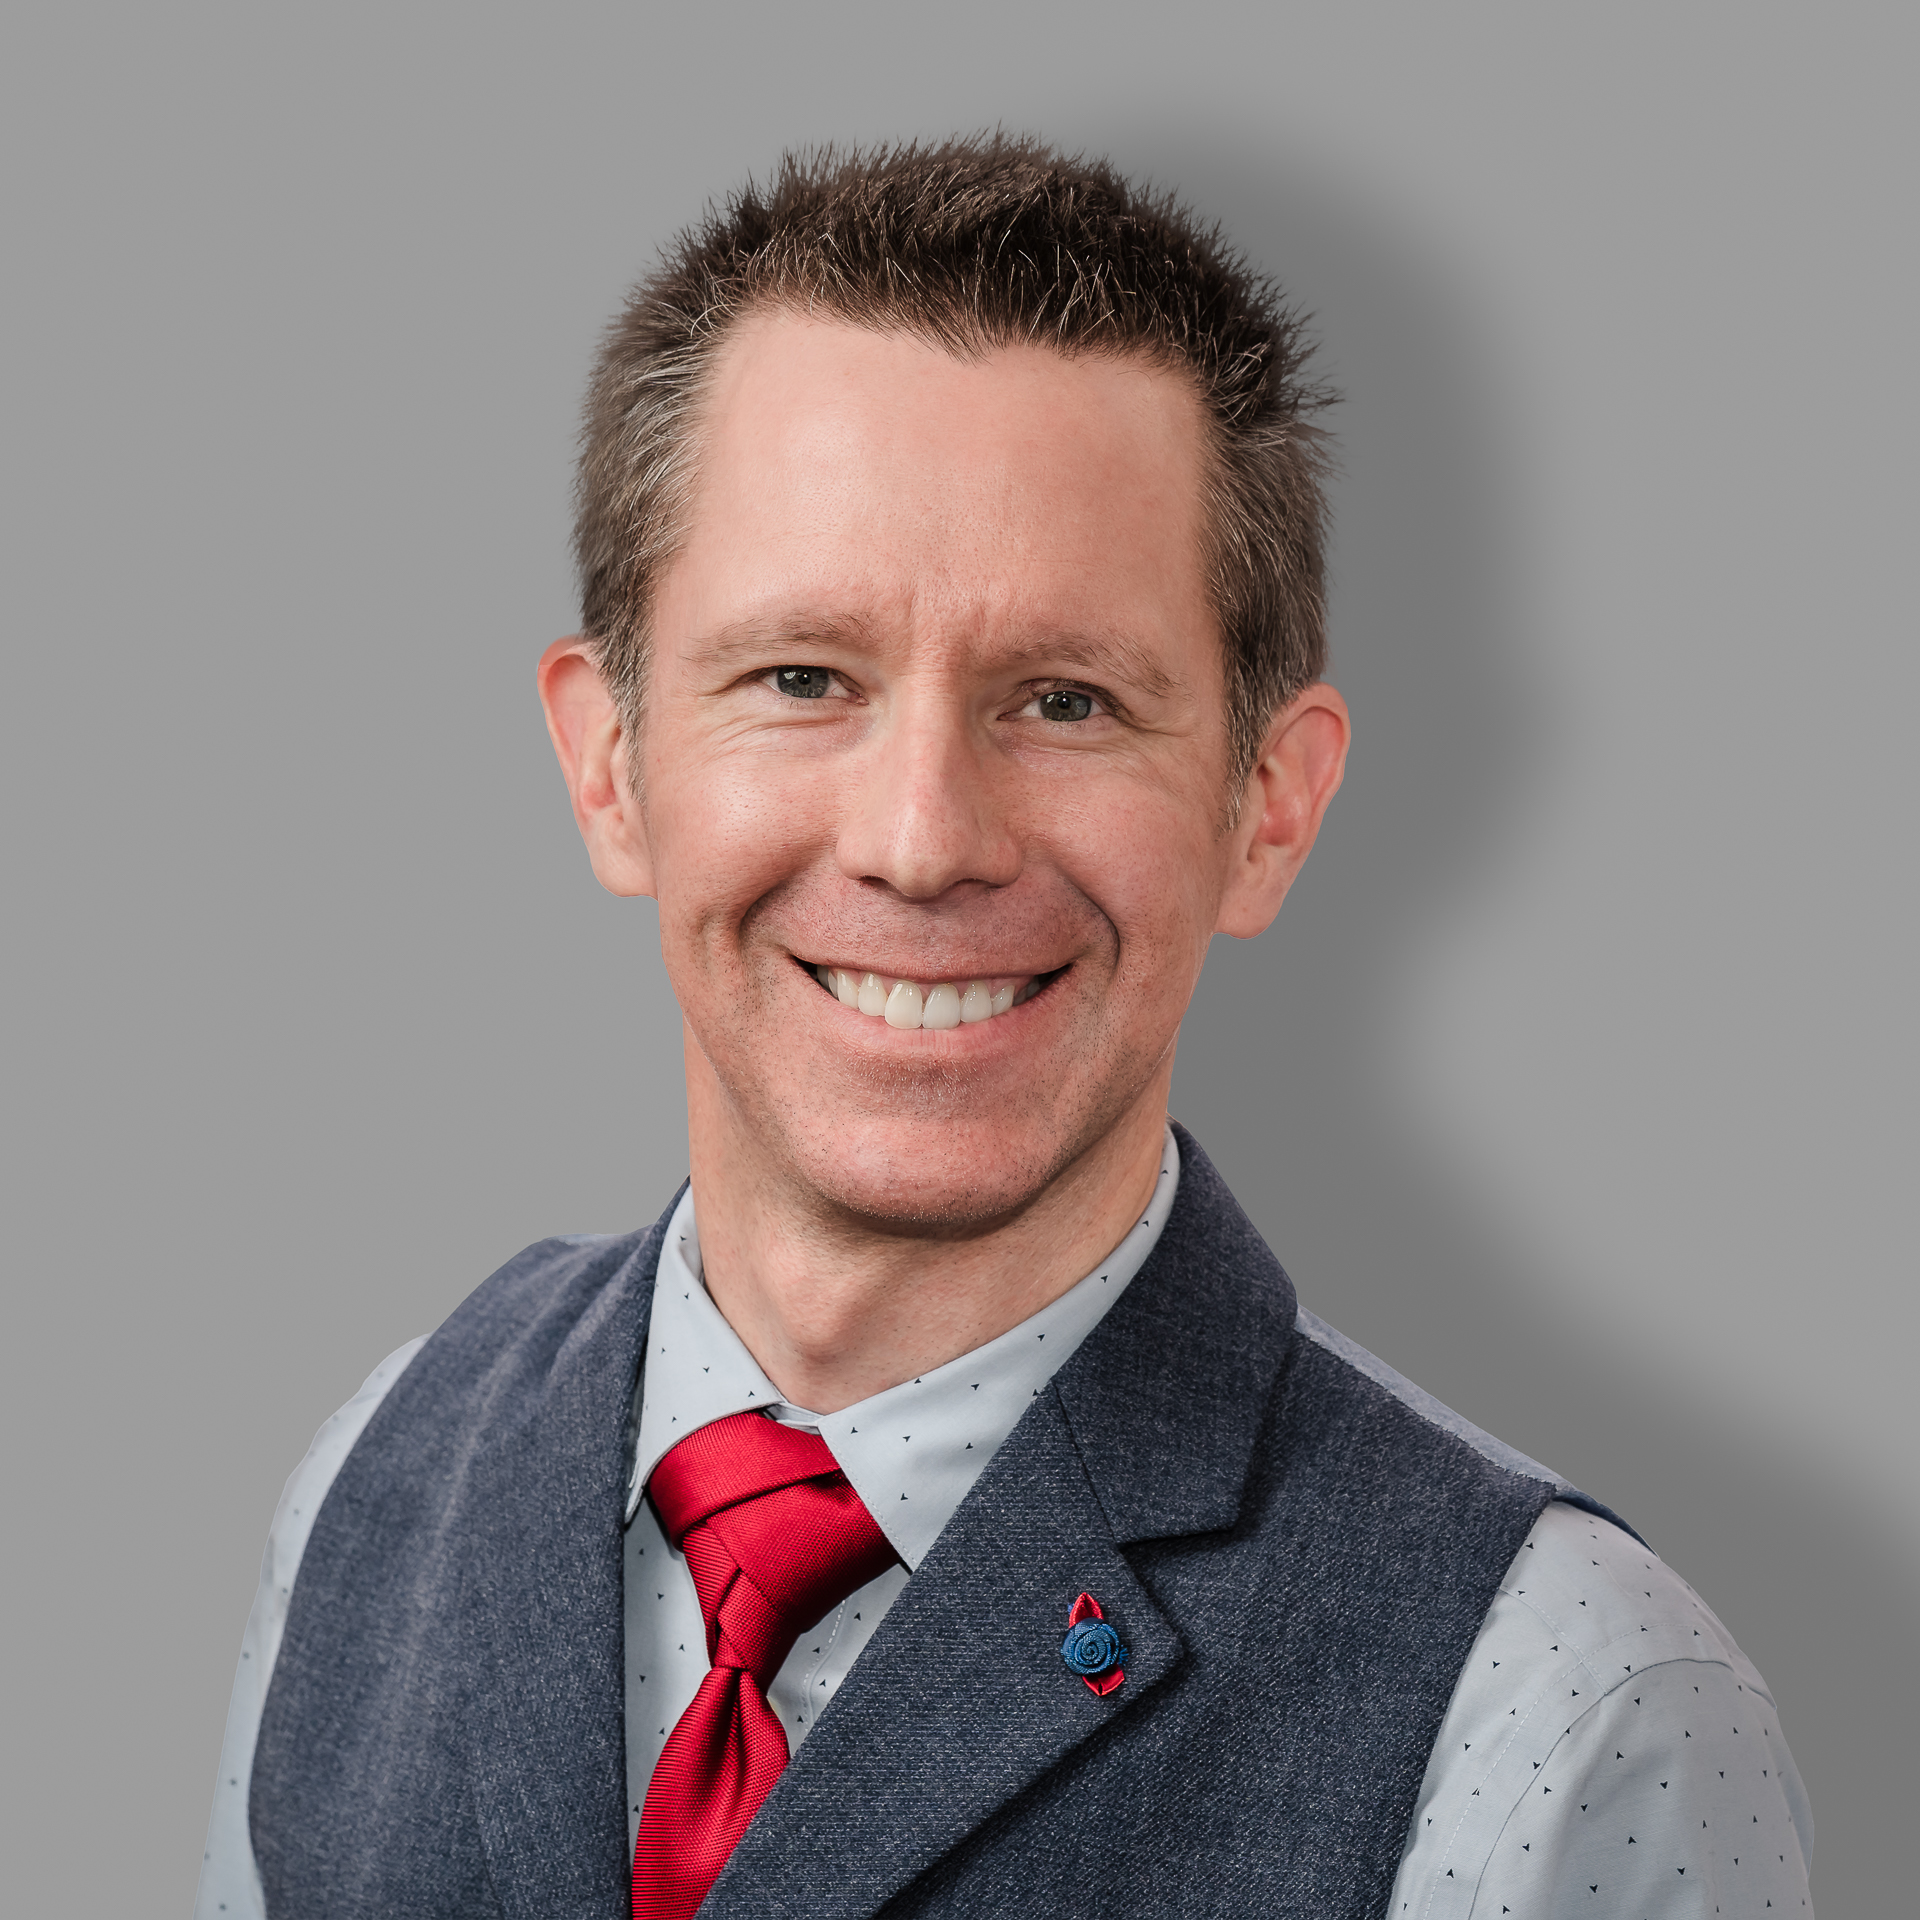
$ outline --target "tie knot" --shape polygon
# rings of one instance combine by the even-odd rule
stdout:
[[[667,1536],[677,1547],[688,1529],[723,1509],[800,1482],[837,1475],[840,1471],[830,1449],[818,1434],[783,1425],[765,1414],[747,1411],[705,1425],[675,1445],[657,1464],[648,1482],[648,1492]]]
[[[818,1435],[783,1426],[761,1413],[746,1412],[712,1423],[677,1444],[656,1466],[647,1489],[666,1536],[685,1555],[700,1597],[713,1665],[745,1669],[766,1689],[800,1633],[895,1561],[894,1551]]]

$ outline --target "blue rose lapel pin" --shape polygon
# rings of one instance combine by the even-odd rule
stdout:
[[[1111,1693],[1125,1681],[1123,1666],[1128,1651],[1115,1628],[1105,1620],[1099,1603],[1088,1593],[1082,1592],[1069,1608],[1067,1633],[1060,1654],[1069,1671],[1081,1677],[1091,1692],[1100,1697]]]

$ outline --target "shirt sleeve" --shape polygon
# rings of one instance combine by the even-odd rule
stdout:
[[[1512,1813],[1482,1876],[1481,1909],[1562,1918],[1595,1911],[1651,1917],[1757,1913],[1808,1914],[1807,1852],[1792,1809],[1791,1766],[1772,1706],[1718,1662],[1677,1661],[1645,1670],[1614,1690],[1568,1731]]]
[[[303,1460],[286,1482],[269,1533],[234,1680],[194,1911],[195,1920],[265,1920],[264,1898],[251,1844],[248,1813],[251,1767],[263,1706],[280,1644],[293,1584],[314,1518],[342,1464],[389,1389],[424,1343],[424,1335],[395,1351],[374,1370],[355,1396],[321,1426]]]
[[[1808,1914],[1812,1817],[1766,1685],[1713,1613],[1655,1554],[1610,1524],[1558,1502],[1544,1511],[1501,1586],[1463,1670],[1427,1768],[1388,1910],[1396,1920],[1512,1915],[1517,1920],[1558,1920],[1600,1914],[1659,1920],[1737,1912]]]

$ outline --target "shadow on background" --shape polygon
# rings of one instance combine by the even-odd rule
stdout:
[[[1446,1142],[1396,1094],[1401,987],[1442,936],[1449,905],[1499,858],[1501,839],[1541,801],[1559,697],[1529,635],[1514,461],[1504,457],[1499,383],[1409,239],[1320,180],[1276,168],[1271,150],[1168,146],[1154,168],[1220,217],[1252,254],[1311,292],[1349,400],[1336,419],[1346,471],[1337,491],[1332,675],[1354,705],[1357,747],[1317,854],[1274,930],[1251,945],[1219,938],[1183,1033],[1174,1108],[1204,1144],[1295,1278],[1306,1303],[1484,1427],[1548,1462],[1624,1514],[1718,1611],[1773,1687],[1818,1819],[1817,1897],[1832,1912],[1895,1912],[1908,1893],[1886,1838],[1904,1815],[1905,1783],[1882,1760],[1920,1713],[1920,1592],[1897,1546],[1851,1487],[1784,1441],[1770,1424],[1765,1380],[1737,1407],[1689,1390],[1687,1353],[1662,1349],[1660,1326],[1618,1322],[1568,1257],[1560,1264],[1453,1174]],[[1630,1206],[1632,1195],[1596,1195],[1595,1205]],[[1732,1278],[1725,1312],[1742,1311]]]

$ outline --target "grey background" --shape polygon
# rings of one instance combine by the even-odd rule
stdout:
[[[571,621],[565,509],[576,400],[596,330],[667,232],[786,143],[1010,126],[1105,150],[1212,211],[1318,315],[1343,407],[1333,645],[1358,744],[1319,853],[1271,936],[1217,953],[1185,1033],[1176,1099],[1319,1311],[1466,1413],[1617,1505],[1703,1590],[1774,1683],[1821,1822],[1815,1887],[1828,1916],[1906,1907],[1920,1592],[1913,1446],[1915,459],[1914,14],[1892,6],[500,8],[116,6],[16,16],[0,68],[7,211],[4,382],[7,1316],[7,1910],[184,1912],[194,1882],[230,1673],[276,1491],[316,1425],[376,1363],[532,1237],[650,1220],[683,1168],[677,1033],[647,907],[601,897],[578,847],[533,701],[532,661]]]

